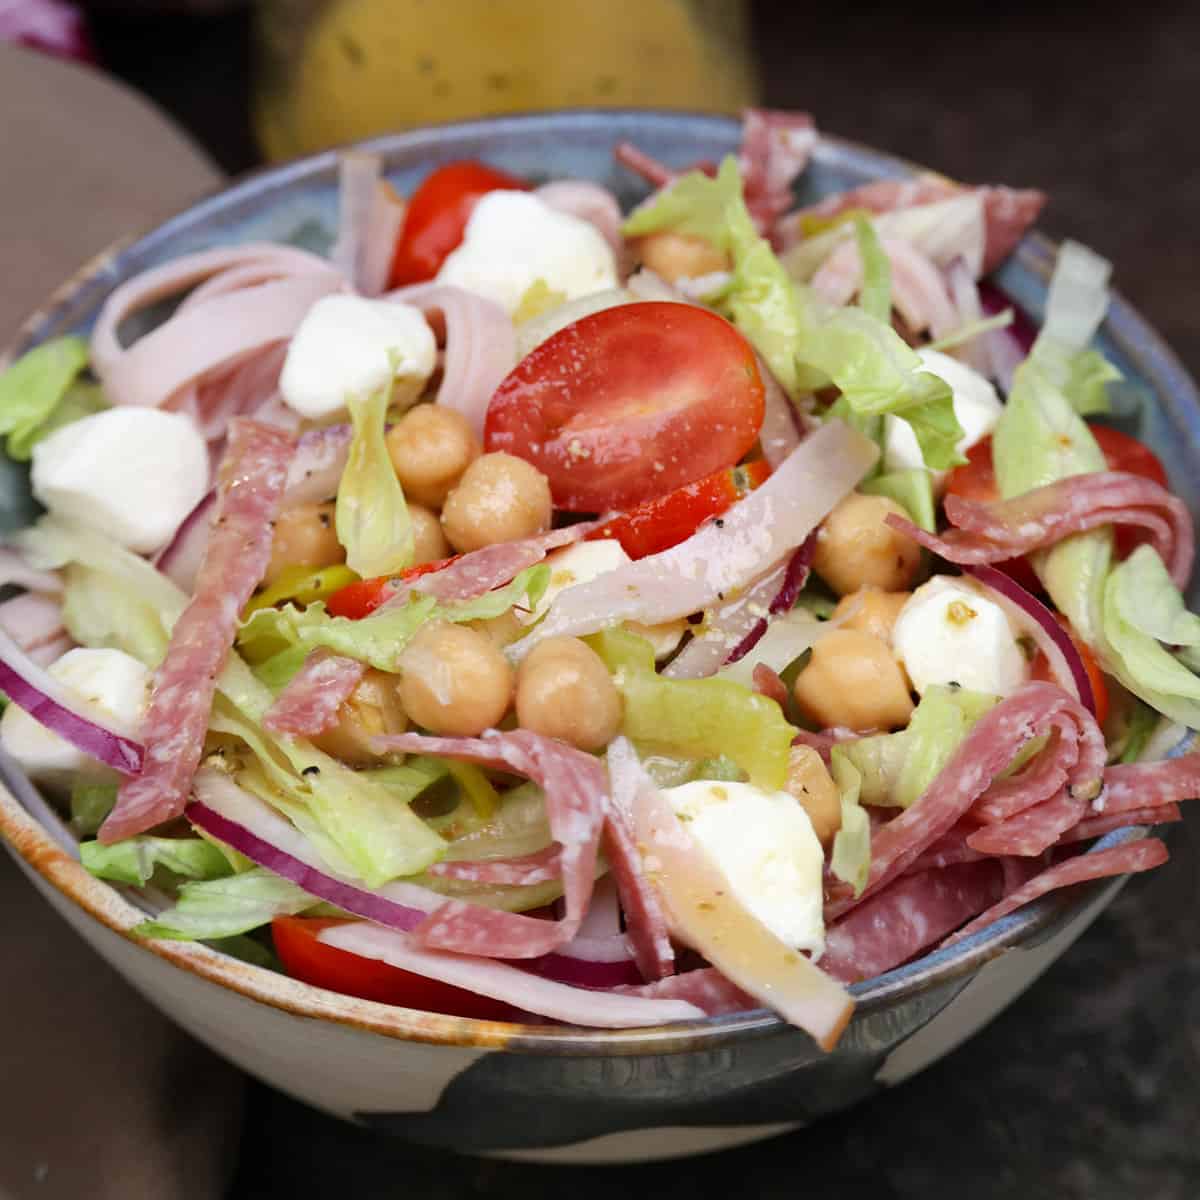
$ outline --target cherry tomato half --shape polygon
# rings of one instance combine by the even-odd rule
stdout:
[[[594,512],[630,508],[738,463],[757,439],[764,412],[764,387],[751,346],[731,324],[707,310],[679,303],[653,302],[615,307],[587,316],[555,334],[518,363],[494,394],[485,420],[485,449],[511,453],[534,464],[548,477],[555,506],[573,512]]]
[[[1097,660],[1088,645],[1076,635],[1070,624],[1062,614],[1056,613],[1056,619],[1070,637],[1079,653],[1092,688],[1097,722],[1102,726],[1108,714],[1110,702],[1105,678]],[[1049,682],[1055,682],[1049,667],[1049,662],[1045,655],[1039,652],[1032,664],[1031,673],[1033,679]]]
[[[429,562],[405,569],[397,575],[380,576],[352,582],[339,589],[328,598],[326,611],[331,615],[356,620],[366,616],[380,606],[394,594],[396,580],[407,581],[441,569],[456,559],[458,555]]]
[[[491,1020],[510,1020],[513,1011],[501,1002],[399,969],[377,960],[360,956],[318,941],[318,934],[324,929],[344,922],[334,919],[276,917],[272,923],[272,936],[276,951],[289,975],[304,982],[346,995],[419,1010]]]
[[[410,199],[391,266],[390,287],[422,282],[434,278],[448,255],[462,243],[465,227],[475,204],[482,195],[495,190],[529,190],[529,185],[516,177],[476,161],[460,161],[447,164],[432,172],[415,191]]]
[[[588,540],[614,537],[633,560],[666,550],[690,537],[704,521],[720,515],[771,476],[770,466],[762,459],[741,466],[726,469],[614,516],[588,535]]]

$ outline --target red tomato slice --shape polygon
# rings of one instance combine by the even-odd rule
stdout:
[[[510,1020],[512,1010],[501,1002],[399,969],[373,959],[363,957],[320,942],[317,935],[328,926],[344,923],[336,919],[277,917],[272,922],[272,935],[275,948],[289,975],[303,982],[355,997],[420,1010],[490,1020]]]
[[[651,302],[616,307],[587,316],[555,334],[521,361],[495,392],[486,415],[484,440],[487,451],[504,451],[526,459],[547,475],[556,507],[577,513],[625,509],[667,493],[738,462],[757,440],[764,409],[764,388],[751,346],[731,324],[705,309],[677,303]]]
[[[1088,645],[1077,636],[1070,624],[1062,614],[1056,613],[1056,619],[1068,634],[1079,652],[1091,685],[1094,699],[1097,722],[1102,726],[1109,712],[1109,697],[1105,678],[1097,660]],[[1055,683],[1049,667],[1049,663],[1045,655],[1039,651],[1031,666],[1032,679]]]
[[[353,582],[336,591],[327,599],[326,610],[331,616],[344,617],[355,620],[366,616],[385,602],[395,591],[394,583],[397,579],[407,581],[438,570],[452,562],[457,556],[429,562],[403,570],[398,576],[382,576]]]
[[[1140,475],[1166,487],[1168,478],[1161,462],[1151,450],[1138,440],[1111,427],[1089,423],[1089,427],[1105,457],[1108,469]],[[991,437],[987,437],[967,451],[967,463],[953,469],[947,480],[946,493],[985,503],[995,501],[999,495],[994,472]],[[1149,537],[1142,530],[1121,527],[1116,534],[1117,557],[1123,558]],[[1016,559],[996,565],[1028,588],[1035,578],[1025,559]]]
[[[474,206],[480,197],[493,190],[529,190],[529,185],[520,179],[476,161],[460,161],[447,164],[429,175],[410,198],[401,234],[396,247],[390,272],[390,286],[395,287],[429,280],[435,276],[446,258],[462,241],[465,227]]]
[[[648,501],[614,517],[588,535],[588,539],[616,538],[631,558],[636,559],[660,552],[680,543],[693,534],[704,521],[720,515],[770,476],[771,469],[764,459],[720,471],[659,498]]]

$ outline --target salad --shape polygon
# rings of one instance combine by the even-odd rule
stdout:
[[[3,549],[0,742],[60,808],[89,872],[126,887],[147,913],[140,937],[201,940],[334,991],[462,1016],[612,1027],[651,1025],[767,1006],[831,1049],[854,1011],[848,987],[970,934],[1052,890],[1162,864],[1168,851],[1151,835],[1090,849],[1107,832],[1180,820],[1179,801],[1200,792],[1200,752],[1164,757],[1200,719],[1200,620],[1183,601],[1195,549],[1191,518],[1152,452],[1110,419],[1141,400],[1092,343],[1106,311],[1109,264],[1080,245],[1061,247],[1040,330],[987,280],[1042,209],[1040,193],[962,185],[934,175],[872,183],[797,209],[792,190],[819,138],[808,116],[754,110],[746,114],[741,151],[718,164],[661,164],[629,144],[614,153],[649,189],[630,213],[594,182],[522,180],[478,161],[443,164],[402,200],[371,156],[349,152],[341,163],[339,228],[327,256],[282,243],[214,248],[147,270],[111,292],[90,335],[42,343],[0,374],[0,429],[46,511]]]

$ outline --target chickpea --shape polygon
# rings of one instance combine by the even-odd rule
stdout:
[[[403,733],[409,725],[397,692],[398,677],[375,669],[369,669],[351,695],[342,705],[338,714],[338,725],[311,740],[319,749],[351,765],[364,766],[377,762],[379,757],[370,747],[370,739],[375,736]]]
[[[270,559],[262,582],[268,585],[274,582],[287,567],[300,565],[318,568],[345,562],[345,550],[338,541],[335,525],[335,506],[333,502],[297,504],[280,512],[275,520]]]
[[[813,647],[810,661],[794,682],[794,698],[804,713],[823,727],[844,726],[857,731],[894,728],[906,725],[911,715],[913,706],[906,678],[887,645],[879,639],[859,630],[836,629],[823,636]]]
[[[916,542],[888,525],[885,519],[889,514],[907,515],[901,507],[889,498],[852,493],[834,508],[820,527],[813,562],[814,568],[836,593],[842,596],[868,586],[888,591],[899,591],[911,585],[921,566],[921,548]]]
[[[468,627],[476,630],[488,637],[498,648],[505,648],[528,631],[515,610],[511,608],[496,617],[467,622]]]
[[[452,547],[459,552],[468,552],[489,545],[533,535],[549,529],[552,513],[550,489],[546,478],[539,470],[523,460],[502,452],[484,454],[471,464],[447,499],[442,514],[443,529]]]
[[[469,465],[480,455],[481,447],[467,419],[457,410],[435,404],[420,404],[408,411],[386,434],[386,442],[392,463],[407,498],[433,509],[440,508]]]
[[[846,595],[840,600],[833,613],[833,619],[840,622],[840,628],[864,631],[888,644],[891,642],[892,630],[899,612],[911,595],[908,591],[886,592],[874,587],[867,587]]]
[[[410,503],[408,507],[411,521],[414,543],[414,555],[412,566],[440,560],[449,556],[450,550],[437,515],[422,505]]]
[[[796,745],[790,751],[786,790],[794,796],[804,808],[822,845],[828,849],[842,822],[840,793],[819,753],[809,746]]]
[[[513,689],[513,673],[503,654],[487,635],[461,625],[433,621],[420,629],[401,654],[399,694],[404,709],[414,723],[438,735],[474,736],[498,724],[509,707]]]
[[[621,698],[603,662],[597,654],[581,640],[571,637],[551,637],[540,643],[528,655],[518,670],[516,684],[516,709],[519,726],[547,736],[557,738],[581,749],[591,751],[602,749],[617,735],[622,717]]]
[[[665,280],[672,283],[681,278],[694,278],[730,269],[729,257],[705,239],[697,236],[664,231],[645,236],[640,241],[637,252],[643,264]]]

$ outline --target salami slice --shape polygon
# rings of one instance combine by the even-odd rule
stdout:
[[[1168,803],[1155,806],[1109,813],[1088,817],[1059,838],[1058,845],[1065,845],[1101,837],[1117,829],[1143,825],[1164,825],[1182,821],[1182,812],[1177,804]]]
[[[1053,891],[1080,883],[1127,873],[1138,873],[1152,869],[1166,862],[1169,856],[1166,846],[1156,838],[1145,838],[1106,850],[1080,855],[1048,868],[983,913],[945,941],[944,946],[952,945],[1038,898]]]
[[[1136,810],[1200,797],[1200,750],[1177,757],[1154,762],[1113,765],[1104,771],[1104,787],[1092,806],[1095,813],[1115,813]]]
[[[116,805],[98,835],[107,844],[141,833],[182,814],[202,752],[216,679],[229,654],[240,612],[263,575],[270,555],[273,520],[285,483],[294,441],[278,429],[241,418],[232,422],[219,480],[217,512],[191,600],[175,624],[164,661],[156,672],[150,705],[141,732],[147,751],[142,772],[122,783]]]
[[[821,969],[847,984],[871,978],[907,961],[998,901],[1004,893],[1003,869],[998,862],[989,860],[959,864],[938,870],[928,870],[895,880],[828,930],[825,951],[819,961]]]
[[[761,1007],[760,1002],[738,987],[714,967],[696,969],[654,982],[640,985],[618,987],[612,990],[622,994],[657,1000],[675,1000],[692,1004],[710,1016],[751,1010]]]
[[[536,958],[561,946],[577,933],[592,893],[601,830],[609,805],[609,787],[604,767],[596,758],[558,741],[525,730],[503,733],[490,731],[480,738],[446,738],[404,734],[374,738],[374,746],[381,752],[412,752],[459,758],[518,773],[535,781],[544,789],[551,834],[560,847],[560,865],[566,910],[562,920],[554,921],[488,909],[456,900],[446,901],[413,934],[425,947],[495,958]]]
[[[986,503],[951,495],[945,501],[945,514],[954,527],[937,536],[921,529],[897,514],[888,515],[888,522],[946,560],[964,565],[1000,562],[1056,543],[1066,537],[1112,523],[1145,529],[1178,587],[1184,587],[1191,574],[1195,546],[1193,524],[1185,504],[1156,482],[1130,473],[1107,471],[1071,476],[1005,501]]]
[[[1008,778],[994,781],[972,811],[972,815],[989,825],[1002,822],[1044,801],[1050,800],[1065,787],[1070,772],[1078,761],[1078,738],[1074,736],[1067,716],[1054,718],[1051,742],[1020,772]]]
[[[366,669],[364,664],[348,657],[336,655],[325,649],[318,649],[309,655],[301,669],[286,685],[264,717],[263,726],[273,733],[310,738],[321,734],[337,725],[339,710],[361,681]]]
[[[442,861],[429,867],[429,874],[472,883],[508,886],[529,886],[561,877],[561,847],[554,844],[529,854],[501,859],[470,861]]]

